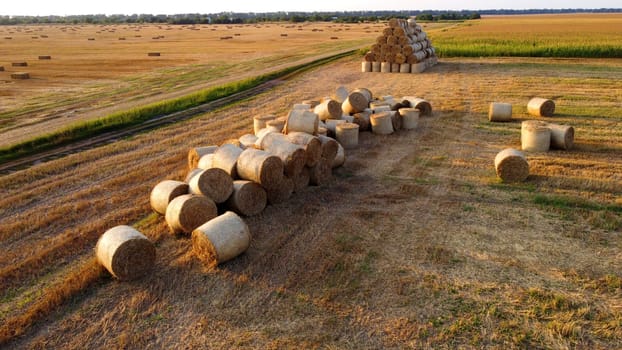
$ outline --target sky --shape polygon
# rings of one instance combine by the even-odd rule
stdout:
[[[116,14],[170,14],[236,12],[319,11],[393,10],[449,10],[508,9],[533,9],[590,8],[622,8],[622,2],[618,0],[594,0],[590,1],[566,0],[555,0],[551,1],[531,0],[518,1],[514,0],[481,0],[471,1],[449,0],[385,0],[381,1],[361,0],[309,0],[305,1],[297,0],[292,1],[262,0],[247,1],[239,0],[176,0],[172,1],[132,0],[5,0],[0,7],[0,15],[21,15],[38,16],[53,15]]]

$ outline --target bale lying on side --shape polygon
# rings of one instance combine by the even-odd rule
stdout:
[[[320,135],[318,137],[322,144],[322,158],[328,160],[331,164],[337,155],[340,146],[338,142],[334,139],[328,136]]]
[[[114,276],[120,280],[133,280],[142,277],[152,269],[155,262],[156,252],[154,245],[150,240],[137,230],[129,226],[121,225],[112,228],[106,231],[99,239],[95,248],[97,260],[103,266]]]
[[[528,113],[535,116],[553,117],[555,110],[555,104],[552,100],[541,98],[536,97],[531,99],[528,103]]]
[[[233,191],[233,181],[230,175],[220,168],[210,168],[201,171],[190,179],[189,184],[189,192],[193,194],[200,194],[205,196],[217,203],[222,203],[226,201]]]
[[[529,166],[524,153],[514,149],[508,148],[498,153],[495,158],[494,163],[497,176],[504,182],[520,182],[525,180],[529,175]]]
[[[324,101],[318,105],[314,109],[314,113],[318,115],[319,119],[323,121],[327,119],[336,119],[340,118],[343,113],[341,103],[337,102],[337,100],[329,99]]]
[[[292,132],[303,132],[314,135],[317,135],[319,123],[319,119],[318,115],[314,113],[307,110],[298,109],[294,109],[289,113],[283,130],[285,134]]]
[[[284,171],[283,164],[280,158],[265,151],[251,148],[248,148],[242,152],[238,158],[237,166],[238,176],[242,179],[253,181],[268,189],[273,188],[279,185],[282,179]]]
[[[239,147],[232,144],[224,144],[216,150],[213,157],[212,164],[213,168],[219,168],[223,170],[234,179],[238,178],[237,174],[237,170],[236,166],[238,157],[244,151]],[[235,140],[236,142],[239,140]]]
[[[369,105],[369,101],[362,92],[351,92],[346,99],[342,104],[342,109],[344,114],[350,115],[356,113],[364,111]]]
[[[165,218],[171,232],[175,234],[184,233],[189,233],[202,224],[217,216],[217,208],[215,203],[210,199],[202,195],[190,194],[177,197],[170,202],[166,211]]]
[[[213,167],[213,160],[214,154],[206,154],[200,158],[198,163],[197,166],[198,169],[209,169]]]
[[[172,180],[164,180],[156,185],[152,190],[150,194],[150,205],[154,211],[162,215],[166,214],[166,209],[169,203],[175,198],[181,195],[187,194],[189,190],[188,184],[184,182]]]
[[[512,120],[512,105],[508,103],[492,102],[489,107],[488,119],[492,122],[506,122]]]
[[[330,97],[335,100],[339,103],[343,103],[346,99],[348,96],[348,90],[343,86],[339,86],[336,90],[334,94]]]
[[[548,126],[551,132],[551,136],[550,147],[556,149],[569,150],[573,148],[574,142],[574,129],[572,126],[549,123]]]
[[[304,148],[306,156],[306,166],[314,166],[319,160],[322,154],[322,146],[321,142],[317,137],[307,133],[299,132],[291,132],[286,135],[288,140],[293,143],[301,146]]]
[[[341,144],[337,143],[338,147],[336,155],[334,159],[331,164],[331,168],[336,168],[342,166],[345,162],[346,158],[345,154],[345,150],[342,146]]]
[[[276,115],[258,115],[253,118],[254,124],[254,130],[255,136],[262,129],[266,127],[268,122],[273,120],[276,119]]]
[[[273,188],[266,190],[268,204],[274,205],[285,202],[291,197],[294,190],[294,182],[289,176],[284,176],[281,181],[279,185]]]
[[[251,237],[250,230],[244,221],[234,212],[229,211],[209,221],[197,228],[192,233],[192,242],[193,250],[197,257],[210,267],[214,267],[223,262],[233,259],[247,250],[250,245]]]
[[[233,193],[226,202],[228,208],[240,215],[247,216],[251,216],[256,215],[262,212],[266,206],[267,202],[267,195],[265,190],[258,184],[254,182],[246,180],[237,180],[233,182]]]
[[[188,152],[188,169],[194,169],[198,167],[198,163],[200,159],[203,155],[210,154],[214,153],[218,148],[218,146],[214,145],[213,146],[201,147],[191,148]]]
[[[521,147],[523,151],[540,152],[544,152],[549,151],[551,139],[551,131],[549,128],[547,123],[540,121],[532,120],[522,121],[521,128]]]
[[[353,117],[354,117],[352,122],[359,125],[359,131],[369,131],[371,127],[371,123],[370,119],[371,115],[371,110],[367,109],[365,111],[358,113],[354,114]]]
[[[283,163],[284,171],[285,175],[294,176],[300,172],[306,163],[306,154],[304,149],[302,146],[291,143],[285,135],[277,133],[269,133],[258,139],[259,147],[264,150],[279,157]]]
[[[432,107],[430,103],[424,99],[411,96],[407,96],[402,99],[409,102],[411,108],[415,108],[419,110],[420,110],[420,115],[423,116],[427,116],[432,114]]]
[[[294,187],[293,190],[294,193],[300,192],[309,186],[310,182],[310,172],[309,167],[304,167],[301,172],[297,175],[291,178],[293,182]]]
[[[239,138],[239,142],[241,146],[242,150],[250,147],[253,148],[258,138],[256,135],[252,134],[245,134]]]

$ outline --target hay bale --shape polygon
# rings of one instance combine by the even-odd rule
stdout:
[[[238,178],[236,166],[238,157],[242,153],[243,149],[235,145],[231,144],[223,144],[214,153],[212,164],[213,168],[219,168],[225,171],[233,180]],[[237,142],[239,140],[234,140]]]
[[[23,80],[30,79],[30,76],[28,72],[14,72],[16,73],[11,73],[11,78],[14,79]]]
[[[233,181],[230,175],[220,168],[212,167],[201,171],[191,178],[189,182],[189,193],[205,195],[216,203],[222,203],[226,201],[233,191]]]
[[[239,139],[240,146],[243,150],[250,147],[254,147],[255,144],[258,139],[257,135],[251,134],[244,134],[246,135],[242,135]]]
[[[217,216],[217,208],[215,203],[206,196],[194,194],[185,194],[177,197],[170,202],[166,210],[165,218],[171,232],[175,234],[184,233],[189,233],[204,223]]]
[[[266,128],[272,128],[278,132],[282,132],[284,128],[286,123],[287,117],[278,117],[278,118],[266,122]]]
[[[372,131],[375,134],[386,135],[391,134],[395,131],[393,130],[392,113],[390,112],[381,112],[379,113],[372,114],[370,118]]]
[[[354,123],[341,123],[336,126],[336,140],[345,148],[356,148],[358,145],[359,125]]]
[[[348,90],[343,86],[339,86],[331,97],[333,99],[340,103],[342,103],[347,99],[348,95]]]
[[[304,110],[300,109],[295,109],[291,111],[288,115],[284,128],[284,133],[287,134],[291,132],[303,132],[314,135],[317,135],[318,127],[319,123],[319,119],[318,115],[308,110],[309,108]]]
[[[327,159],[321,158],[319,162],[313,167],[309,167],[309,184],[313,186],[322,186],[327,184],[331,180],[332,176],[332,171],[331,162]]]
[[[302,102],[303,104],[307,104],[309,105],[311,109],[313,109],[321,103],[320,101],[316,100],[303,100]]]
[[[4,69],[5,71],[4,66],[0,66],[0,71],[4,71]]]
[[[247,216],[251,216],[256,215],[262,212],[266,206],[267,202],[267,195],[265,190],[258,184],[254,182],[246,180],[237,180],[233,182],[233,194],[227,199],[226,204],[229,209],[240,215]]]
[[[330,162],[331,168],[336,168],[342,166],[345,162],[346,161],[345,150],[343,146],[341,144],[337,143],[338,147],[336,155],[332,162],[331,163]]]
[[[28,66],[28,63],[24,61],[20,62],[12,62],[12,66],[15,67],[24,67]]]
[[[281,182],[284,171],[283,163],[280,158],[265,151],[251,148],[248,148],[242,152],[238,158],[237,166],[238,176],[243,179],[255,182],[267,189],[276,187]]]
[[[251,235],[248,227],[241,217],[230,210],[222,215],[215,218],[203,224],[192,232],[192,243],[194,254],[209,267],[215,267],[220,264],[236,257],[243,253],[249,248],[251,240]]]
[[[322,121],[329,119],[339,119],[343,113],[342,109],[342,105],[337,100],[330,99],[325,100],[314,108],[313,112],[318,115],[319,119]]]
[[[191,148],[188,152],[188,169],[194,169],[198,167],[198,163],[202,156],[209,154],[213,154],[219,147],[214,145],[214,146],[201,147]]]
[[[399,72],[402,73],[410,73],[411,68],[411,64],[407,63],[403,63],[400,65]]]
[[[188,172],[184,180],[184,182],[189,183],[191,179],[203,170],[204,169],[198,168],[196,168]]]
[[[290,176],[284,176],[281,181],[279,185],[275,187],[270,189],[266,189],[267,198],[268,204],[275,205],[286,202],[292,196],[294,189],[294,182]],[[299,172],[294,176],[297,176],[301,173]]]
[[[416,128],[418,124],[420,112],[417,108],[401,108],[397,111],[402,118],[402,128],[408,130]]]
[[[262,129],[266,128],[266,123],[277,118],[275,115],[258,115],[253,117],[254,127],[253,125],[255,136]]]
[[[150,204],[153,210],[161,215],[165,215],[168,204],[175,198],[181,195],[187,194],[189,190],[188,184],[184,182],[172,180],[165,180],[155,185],[150,194]]]
[[[334,139],[328,136],[320,135],[318,137],[322,144],[322,158],[327,159],[331,164],[337,155],[340,146],[338,142]]]
[[[97,261],[103,266],[115,277],[125,281],[138,279],[148,273],[154,267],[156,256],[156,251],[152,242],[145,236],[135,229],[129,226],[121,225],[112,228],[106,231],[98,240],[95,249]]]
[[[512,105],[508,103],[491,102],[489,108],[488,119],[492,122],[507,122],[512,120]]]
[[[555,110],[555,104],[552,100],[548,99],[533,97],[528,103],[528,113],[535,116],[546,117],[553,117]]]
[[[324,121],[326,126],[328,136],[335,137],[336,135],[336,129],[337,125],[342,123],[346,123],[346,121],[342,119],[328,119]]]
[[[367,101],[367,104],[373,100],[373,95],[371,90],[367,88],[357,88],[352,91],[355,92],[362,94],[366,99]]]
[[[293,192],[297,193],[302,191],[309,186],[310,180],[310,172],[309,167],[304,167],[302,171],[300,173],[293,177],[291,177],[292,180],[294,185]]]
[[[370,61],[365,61],[361,62],[361,72],[365,73],[366,72],[372,72],[372,62]]]
[[[51,56],[49,55],[41,55],[37,57],[39,58],[37,59],[42,60],[51,60]]]
[[[161,56],[160,52],[149,52],[148,55],[150,57],[157,57]]]
[[[497,176],[504,182],[520,182],[525,180],[529,175],[529,166],[526,158],[523,152],[510,148],[508,148],[498,153],[495,158],[494,163]]]
[[[392,111],[390,112],[391,118],[391,120],[394,132],[399,130],[402,129],[402,118],[400,114],[396,111]]]
[[[373,61],[372,64],[372,72],[381,72],[381,62],[379,61]]]
[[[207,154],[205,155],[200,158],[198,163],[197,166],[198,169],[208,169],[213,168],[213,159],[214,155],[213,153],[211,154]]]
[[[391,64],[390,62],[382,61],[380,67],[380,72],[385,73],[390,73],[391,71]]]
[[[533,120],[526,121],[523,121],[521,127],[521,147],[523,151],[538,152],[544,152],[549,151],[551,139],[551,130],[545,122]]]
[[[304,148],[289,141],[285,135],[277,133],[269,133],[258,140],[260,148],[280,158],[283,163],[284,171],[285,175],[290,176],[294,176],[298,174],[306,164],[306,154]]]
[[[354,91],[349,94],[345,101],[342,103],[342,107],[343,113],[349,115],[361,112],[365,110],[369,105],[369,101],[367,97],[363,93]]]
[[[358,113],[357,113],[353,115],[353,120],[352,122],[358,125],[359,125],[359,131],[366,131],[370,130],[370,118],[372,113],[371,110],[367,109],[365,111]]]
[[[320,140],[315,136],[307,133],[299,132],[292,132],[287,135],[287,139],[291,142],[298,145],[302,146],[304,148],[306,155],[306,166],[314,166],[319,160],[322,154],[322,145]]]
[[[430,103],[424,99],[411,96],[407,96],[402,98],[403,101],[408,101],[409,105],[409,107],[418,109],[420,112],[420,116],[427,116],[432,114],[432,107]]]
[[[573,148],[574,142],[574,129],[572,126],[549,123],[548,126],[551,132],[551,136],[550,147],[556,149],[569,150]]]
[[[307,111],[311,109],[311,105],[310,104],[302,103],[297,103],[299,104],[294,104],[293,108],[291,109],[296,110],[307,110]]]

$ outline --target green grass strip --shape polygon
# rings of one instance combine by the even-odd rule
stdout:
[[[194,107],[253,88],[268,81],[295,73],[299,73],[338,59],[357,53],[356,49],[306,63],[286,68],[273,72],[203,90],[181,97],[150,104],[124,111],[114,113],[104,117],[92,120],[79,122],[69,125],[63,129],[12,145],[0,148],[0,164],[44,151],[59,147],[108,132],[115,131],[140,124],[151,119],[181,111]]]
[[[612,212],[622,213],[622,206],[618,205],[603,205],[585,200],[581,198],[574,198],[562,196],[535,195],[533,199],[534,203],[539,205],[552,207],[560,209],[579,209],[595,211],[602,211],[604,210]]]

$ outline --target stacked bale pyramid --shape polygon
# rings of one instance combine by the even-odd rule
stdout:
[[[388,27],[383,29],[383,34],[376,39],[376,43],[371,46],[371,50],[365,56],[362,66],[362,72],[407,73],[420,73],[439,62],[438,61],[434,47],[420,25],[416,23],[415,19],[410,19],[406,20],[393,18],[388,23]]]

